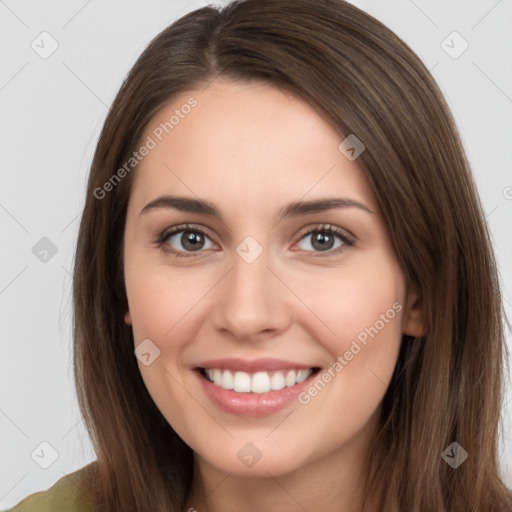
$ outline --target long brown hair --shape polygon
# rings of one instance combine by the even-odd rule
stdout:
[[[343,0],[249,0],[232,2],[222,8],[209,5],[185,15],[154,38],[129,72],[106,118],[92,163],[76,250],[74,273],[74,368],[79,404],[97,456],[86,485],[99,511],[181,511],[192,480],[193,453],[162,416],[145,387],[136,362],[132,330],[122,320],[128,308],[123,278],[122,250],[126,211],[134,169],[115,183],[111,178],[128,161],[153,115],[178,93],[204,85],[217,77],[239,80],[263,80],[306,100],[339,131],[341,139],[354,133],[367,147],[358,160],[377,197],[407,281],[421,293],[426,321],[426,335],[416,339],[404,335],[394,375],[384,398],[380,425],[367,460],[366,497],[381,504],[381,510],[420,512],[499,511],[512,510],[512,496],[501,480],[497,448],[506,348],[503,331],[503,313],[496,265],[482,208],[454,120],[432,75],[412,50],[382,23]],[[444,450],[456,441],[469,455],[456,470],[441,457]]]

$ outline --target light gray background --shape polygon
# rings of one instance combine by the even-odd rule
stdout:
[[[71,368],[71,270],[74,247],[85,190],[86,177],[103,120],[124,77],[148,42],[170,23],[187,12],[206,5],[206,0],[128,1],[73,0],[44,2],[12,0],[0,0],[0,219],[2,242],[0,273],[0,401],[0,509],[9,508],[30,493],[50,487],[56,480],[96,459],[77,408]],[[474,171],[492,233],[499,262],[507,313],[511,313],[512,254],[511,223],[512,213],[512,0],[359,0],[352,2],[387,24],[417,52],[438,81],[456,117]],[[512,390],[508,380],[504,407],[505,433],[500,447],[506,482],[512,488]],[[31,47],[32,40],[41,46],[39,33],[48,31],[60,46],[49,58],[43,59]],[[33,254],[32,247],[45,236],[57,247],[57,253],[44,263]],[[51,450],[40,443],[47,442],[58,452],[58,458],[45,470],[30,456],[36,449],[39,463],[51,462]],[[449,34],[456,30],[470,45],[456,60],[444,51],[459,52],[463,40]]]

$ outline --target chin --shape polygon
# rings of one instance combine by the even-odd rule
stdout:
[[[292,473],[307,464],[306,454],[300,449],[299,442],[295,451],[290,445],[286,449],[268,442],[263,446],[264,442],[254,442],[235,440],[228,446],[219,447],[215,454],[208,449],[202,452],[194,451],[209,464],[222,472],[241,477],[258,477],[267,478],[271,475],[276,477]]]

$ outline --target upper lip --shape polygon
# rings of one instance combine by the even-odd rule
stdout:
[[[234,371],[241,371],[250,372],[265,371],[282,370],[305,369],[315,368],[315,365],[306,364],[290,361],[271,358],[263,358],[252,360],[245,360],[237,358],[225,358],[205,361],[197,364],[196,368],[215,369],[226,369]]]

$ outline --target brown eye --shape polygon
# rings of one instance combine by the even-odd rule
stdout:
[[[329,227],[320,227],[314,230],[311,230],[301,237],[301,242],[310,239],[310,241],[302,246],[301,249],[310,252],[325,252],[329,254],[337,253],[345,246],[351,246],[355,244],[346,234],[337,228],[328,226]]]
[[[179,226],[167,230],[163,232],[157,241],[158,245],[161,246],[164,251],[172,253],[178,256],[195,256],[187,253],[199,252],[203,249],[207,249],[211,248],[215,245],[202,229],[197,227]]]
[[[195,251],[199,250],[204,247],[205,239],[205,235],[201,233],[189,230],[177,232],[182,234],[178,237],[175,236],[169,237],[169,241],[172,238],[177,238],[177,240],[185,250],[190,251]]]

